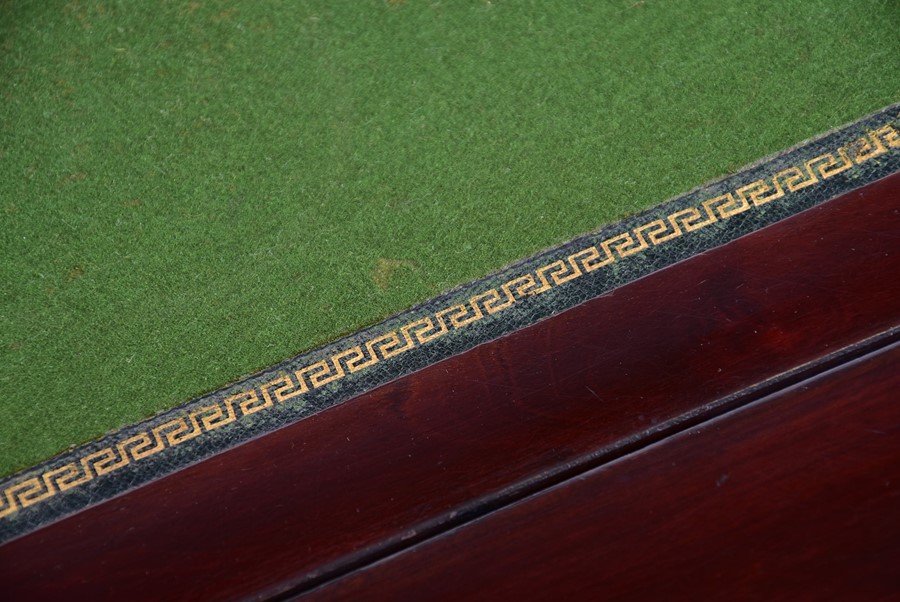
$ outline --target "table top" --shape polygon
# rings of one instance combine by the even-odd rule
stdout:
[[[4,3],[0,8],[1,82],[0,219],[3,280],[0,379],[0,473],[8,474],[343,335],[536,252],[658,203],[765,156],[897,101],[895,20],[884,3],[786,2],[763,6],[721,1],[544,3],[376,1],[363,2],[173,3]]]
[[[495,598],[503,592],[538,599],[563,591],[567,598],[595,599],[602,591],[629,598],[657,597],[661,591],[679,597],[883,597],[895,594],[898,558],[896,403],[900,300],[889,274],[897,272],[900,174],[892,174],[629,282],[545,319],[457,353],[179,469],[177,458],[205,438],[237,431],[219,427],[226,406],[254,417],[288,406],[306,369],[258,385],[277,405],[261,406],[248,394],[207,399],[220,405],[189,411],[206,434],[149,424],[149,432],[170,435],[168,446],[149,455],[138,434],[108,444],[123,453],[93,452],[79,461],[97,471],[96,479],[52,494],[23,483],[13,521],[49,515],[47,522],[0,545],[0,588],[19,598],[52,599],[74,592],[93,599],[286,599],[301,595],[319,599]],[[73,492],[91,496],[92,502],[54,518],[51,513],[79,498]],[[40,481],[62,484],[66,468],[48,465]],[[139,464],[159,471],[142,486]],[[104,501],[122,477],[133,485]],[[521,306],[552,292],[516,299]],[[631,246],[614,251],[624,264]]]

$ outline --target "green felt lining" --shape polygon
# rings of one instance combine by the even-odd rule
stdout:
[[[66,447],[135,421],[371,322],[528,254],[644,208],[763,156],[900,99],[900,13],[891,2],[551,2],[347,2],[0,2],[0,227],[0,475],[34,463]]]

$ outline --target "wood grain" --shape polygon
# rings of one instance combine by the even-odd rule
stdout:
[[[900,272],[900,176],[895,175],[733,242],[653,274],[536,325],[437,364],[333,408],[87,510],[0,547],[0,590],[12,598],[53,599],[70,596],[94,599],[229,599],[297,591],[442,531],[657,436],[660,425],[688,414],[698,420],[714,411],[709,405],[733,395],[738,404],[747,388],[900,324],[900,301],[894,276]]]
[[[316,590],[303,599],[322,600],[620,600],[880,600],[900,597],[900,350],[900,344],[837,369],[604,466]]]

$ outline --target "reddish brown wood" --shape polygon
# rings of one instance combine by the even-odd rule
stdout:
[[[649,428],[900,323],[900,300],[892,274],[900,273],[900,176],[894,176],[727,245],[658,272],[542,323],[472,350],[0,547],[0,591],[40,598],[74,595],[95,599],[228,599],[300,586],[458,522],[462,511],[483,512],[485,500],[514,487],[540,487],[544,480],[629,437],[640,438]]]
[[[875,600],[900,598],[900,345],[838,369],[602,467],[314,591],[308,599],[337,600],[636,600],[758,599],[763,600]]]

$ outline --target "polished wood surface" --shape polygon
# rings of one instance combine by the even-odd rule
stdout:
[[[841,367],[587,473],[312,592],[303,600],[742,600],[897,600],[900,592],[900,344]]]
[[[762,382],[900,324],[900,297],[894,276],[900,272],[900,176],[895,176],[634,282],[558,316],[398,380],[348,402],[75,515],[0,547],[0,590],[12,598],[53,599],[69,596],[94,599],[227,599],[298,592],[429,537],[717,413],[785,385],[784,380],[757,387]]]

